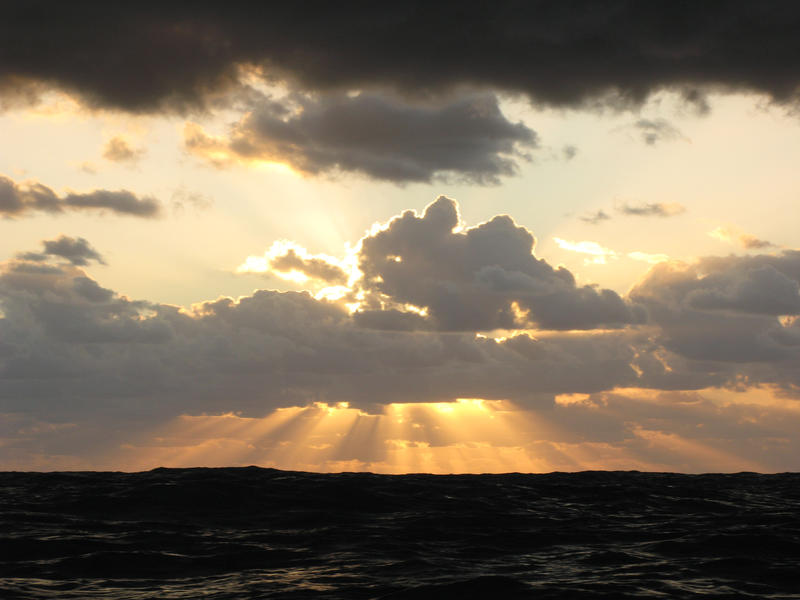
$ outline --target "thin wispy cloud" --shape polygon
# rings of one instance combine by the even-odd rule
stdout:
[[[578,217],[582,221],[594,225],[595,225],[612,218],[604,210],[598,209],[597,211]]]
[[[626,202],[619,204],[616,208],[617,212],[623,215],[629,216],[648,217],[670,217],[679,215],[686,212],[686,207],[679,203],[645,203],[633,204]]]
[[[756,236],[749,234],[734,226],[720,226],[707,233],[708,235],[721,241],[737,245],[747,250],[754,250],[772,248],[777,246],[768,240],[761,239]]]

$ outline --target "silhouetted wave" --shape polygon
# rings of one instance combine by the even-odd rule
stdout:
[[[319,598],[416,600],[550,598],[800,598],[800,474],[679,475],[624,472],[436,476],[432,475],[312,474],[250,467],[219,469],[159,469],[142,473],[0,473],[0,598]]]

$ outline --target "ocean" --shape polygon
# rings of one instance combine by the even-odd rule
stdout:
[[[618,598],[800,599],[800,474],[765,475],[750,473],[699,475],[629,472],[475,475],[378,475],[366,473],[318,474],[247,467],[215,469],[160,469],[139,473],[90,472],[0,473],[0,598],[114,598],[420,599]]]

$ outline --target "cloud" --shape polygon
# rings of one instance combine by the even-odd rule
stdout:
[[[721,241],[736,244],[747,250],[760,249],[775,247],[775,244],[744,232],[737,228],[732,226],[720,226],[709,232],[708,235]]]
[[[645,306],[652,322],[658,325],[660,342],[668,349],[692,360],[769,363],[772,367],[753,370],[750,375],[775,383],[789,380],[784,365],[800,358],[797,334],[797,324],[792,321],[782,322],[779,317],[800,315],[800,252],[787,251],[777,256],[764,255],[741,257],[708,257],[691,264],[682,264],[674,262],[658,264],[630,293],[631,299]]]
[[[81,266],[87,266],[91,260],[101,264],[105,264],[103,257],[92,247],[86,239],[80,237],[76,238],[62,235],[54,240],[43,240],[42,244],[44,248],[41,253],[29,252],[20,254],[19,257],[25,260],[34,261],[44,261],[51,257],[59,257],[64,258],[69,261],[72,265]]]
[[[634,357],[631,334],[622,330],[589,336],[557,333],[537,339],[522,334],[500,341],[467,333],[424,331],[391,331],[363,328],[341,304],[315,299],[307,293],[260,291],[237,300],[223,298],[194,306],[191,311],[129,299],[101,286],[77,266],[17,261],[6,262],[0,275],[0,345],[0,409],[5,412],[29,412],[60,417],[87,418],[98,413],[157,417],[237,411],[260,416],[276,407],[302,405],[314,400],[333,403],[344,401],[363,407],[399,402],[443,401],[459,397],[511,398],[527,405],[552,404],[552,394],[570,391],[588,392],[633,384],[639,377],[629,364]]]
[[[577,155],[579,150],[576,146],[572,145],[565,145],[562,149],[563,156],[566,161],[570,161]]]
[[[500,177],[516,173],[518,160],[525,157],[523,149],[537,147],[537,134],[523,124],[509,122],[500,111],[496,97],[490,94],[468,96],[443,105],[415,106],[375,94],[343,95],[316,97],[296,95],[283,103],[266,98],[233,126],[226,138],[209,137],[197,124],[188,124],[184,133],[186,150],[219,166],[232,161],[263,161],[285,163],[295,170],[307,175],[342,172],[355,172],[376,179],[397,182],[428,182],[435,178],[448,175],[483,184],[497,183]]]
[[[669,217],[678,215],[686,212],[686,208],[682,205],[678,203],[643,203],[636,205],[632,205],[628,203],[624,203],[617,207],[617,211],[624,215],[635,216],[642,216]]]
[[[27,182],[19,184],[0,174],[0,216],[10,217],[27,216],[33,212],[60,213],[71,211],[94,210],[141,217],[153,217],[159,213],[159,203],[151,197],[138,197],[130,191],[124,190],[111,191],[107,190],[96,190],[84,193],[70,192],[60,197],[50,188],[38,182]]]
[[[668,255],[661,253],[648,253],[637,251],[627,253],[628,257],[634,260],[640,261],[647,262],[651,264],[657,264],[663,262],[669,261],[671,259]]]
[[[384,228],[361,240],[357,264],[363,275],[359,287],[369,295],[370,301],[377,306],[402,310],[405,304],[425,310],[435,328],[447,330],[484,330],[535,327],[546,329],[589,329],[600,326],[616,326],[637,321],[636,311],[611,290],[576,285],[574,276],[563,267],[555,268],[533,255],[534,237],[528,230],[515,224],[509,216],[501,215],[475,227],[459,230],[460,222],[456,202],[442,195],[427,207],[421,216],[410,210],[390,221]]]
[[[596,210],[598,211],[580,217],[579,216],[580,220],[593,225],[598,224],[603,221],[608,220],[611,218],[606,212],[601,209]]]
[[[557,237],[553,238],[560,248],[573,252],[590,255],[592,258],[585,259],[585,264],[605,264],[610,260],[614,260],[618,258],[618,254],[614,251],[608,248],[602,246],[596,242],[590,241],[571,242]]]
[[[200,211],[208,208],[213,205],[213,198],[199,192],[189,190],[183,187],[179,187],[171,195],[170,203],[173,211],[177,213],[181,213],[188,209],[192,209],[196,211]]]
[[[7,4],[0,32],[7,48],[0,67],[5,96],[22,101],[46,85],[79,94],[87,105],[139,112],[165,110],[184,111],[208,107],[215,96],[240,84],[242,65],[273,79],[283,79],[300,88],[315,91],[390,88],[425,96],[469,85],[525,93],[536,102],[559,106],[578,106],[600,102],[626,106],[639,104],[651,93],[668,88],[681,89],[686,99],[702,107],[705,90],[760,92],[779,102],[793,102],[798,94],[800,44],[794,34],[800,21],[800,9],[792,3],[729,2],[677,4],[665,1],[642,3],[619,0],[605,3],[577,2],[556,6],[544,2],[469,4],[455,13],[447,7],[424,2],[359,4],[357,11],[328,3],[270,6],[269,10],[253,11],[248,3],[230,2],[223,8],[211,3],[194,3],[191,11],[148,4],[114,4],[99,9],[94,2],[81,2],[40,10],[40,6],[20,1]],[[47,39],[47,43],[31,44],[36,39]]]
[[[673,125],[668,121],[664,119],[639,119],[631,125],[631,128],[637,131],[640,135],[644,143],[648,145],[654,145],[658,142],[667,141],[678,139],[686,139],[684,135]]]
[[[788,438],[800,388],[800,251],[785,251],[778,255],[707,257],[690,264],[657,263],[625,299],[601,288],[575,286],[573,275],[533,256],[534,236],[503,214],[472,228],[462,225],[455,202],[441,196],[420,215],[410,210],[371,230],[344,260],[323,260],[284,242],[264,257],[266,266],[296,269],[329,284],[347,273],[350,292],[336,301],[302,292],[259,291],[237,299],[222,297],[187,309],[130,298],[103,286],[80,267],[102,259],[86,240],[64,236],[43,242],[43,252],[22,254],[0,265],[0,422],[12,433],[4,434],[3,457],[33,446],[20,427],[52,432],[35,439],[96,453],[99,441],[117,440],[183,415],[238,415],[236,419],[260,419],[282,407],[330,407],[345,401],[369,423],[394,403],[437,403],[465,397],[512,403],[531,418],[514,413],[530,453],[563,458],[565,450],[637,459],[636,465],[677,465],[685,469],[742,465],[741,447],[767,465],[780,465],[782,440]],[[448,429],[436,432],[430,427],[422,437],[397,438],[434,447],[466,442]],[[755,398],[769,390],[772,403],[735,401],[736,390],[747,390]],[[290,411],[277,414],[291,429]]]
[[[108,160],[113,162],[128,163],[135,163],[145,154],[143,149],[133,149],[124,138],[120,136],[115,136],[108,141],[105,146],[103,152],[103,157]]]
[[[237,268],[237,272],[244,273],[274,273],[281,277],[302,282],[312,279],[331,285],[345,285],[348,281],[348,274],[335,258],[322,255],[312,256],[303,248],[288,241],[280,241],[275,243],[262,257],[254,256],[248,257],[244,263]]]

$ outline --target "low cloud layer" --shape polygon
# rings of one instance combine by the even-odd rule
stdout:
[[[103,287],[75,266],[17,260],[7,263],[0,278],[0,296],[4,318],[0,319],[0,397],[2,412],[29,412],[65,418],[84,418],[96,412],[122,414],[134,411],[141,417],[160,418],[186,413],[241,411],[259,417],[275,407],[301,405],[312,401],[345,402],[368,408],[394,402],[436,402],[461,397],[509,398],[530,406],[552,403],[552,395],[572,391],[592,392],[639,381],[632,366],[631,334],[621,331],[586,337],[557,333],[538,339],[522,334],[501,342],[466,332],[402,332],[365,328],[341,304],[315,299],[307,293],[260,291],[236,301],[226,298],[198,305],[189,313],[173,307],[131,300]]]
[[[349,292],[332,301],[303,292],[258,291],[237,300],[223,297],[186,309],[128,298],[101,285],[81,267],[103,258],[85,239],[64,237],[43,241],[43,251],[20,254],[0,266],[0,412],[8,425],[1,454],[31,464],[32,456],[92,452],[109,431],[149,431],[183,414],[257,420],[282,407],[330,407],[346,401],[366,423],[389,410],[389,405],[447,402],[463,397],[510,403],[519,410],[520,446],[557,460],[565,451],[601,453],[607,464],[685,468],[779,465],[781,453],[800,392],[800,252],[786,251],[777,255],[710,257],[688,264],[673,262],[656,264],[625,298],[598,287],[577,287],[572,274],[533,256],[533,234],[502,215],[469,229],[460,223],[456,202],[441,196],[420,214],[409,210],[370,232],[353,251],[354,271],[345,270],[346,261],[324,260],[286,245],[268,256],[268,267],[299,270],[325,284],[340,283],[347,272]],[[391,443],[435,446],[465,443],[408,413],[420,427]],[[769,402],[734,400],[737,391],[768,395]],[[744,446],[758,461],[746,464],[735,454]],[[384,460],[364,449],[349,458]],[[707,400],[705,393],[722,394],[723,400]]]
[[[240,64],[262,69],[267,77],[284,79],[307,91],[389,88],[425,95],[465,86],[486,87],[524,93],[537,102],[560,106],[574,106],[605,102],[625,106],[639,103],[652,93],[669,87],[682,90],[688,102],[704,107],[704,90],[758,91],[778,102],[795,102],[800,82],[800,44],[795,33],[800,23],[800,9],[795,3],[730,1],[675,4],[671,1],[549,2],[466,4],[455,13],[449,6],[426,2],[362,3],[351,7],[328,3],[268,5],[255,10],[250,3],[194,3],[191,8],[150,3],[99,5],[93,1],[48,6],[21,1],[5,3],[0,29],[5,48],[0,56],[0,76],[4,97],[21,101],[48,85],[79,94],[88,105],[138,112],[169,110],[185,111],[207,106],[215,94],[240,84]]]
[[[52,189],[38,182],[17,183],[6,177],[0,175],[0,216],[11,217],[25,217],[37,212],[56,214],[71,211],[97,211],[141,217],[155,217],[159,211],[159,204],[153,197],[139,197],[127,190],[96,190],[84,193],[70,192],[61,196],[57,195]]]
[[[356,96],[338,95],[313,98],[296,95],[283,103],[268,99],[263,100],[234,125],[227,137],[219,138],[208,135],[198,125],[189,124],[185,131],[185,145],[188,151],[217,165],[238,161],[265,161],[286,163],[297,171],[310,175],[343,172],[356,172],[375,179],[397,182],[428,182],[438,176],[451,176],[479,183],[497,183],[500,177],[515,174],[519,159],[526,156],[525,151],[537,147],[537,134],[523,124],[509,122],[500,111],[496,97],[490,94],[466,97],[440,106],[413,106],[378,95],[361,94]]]

